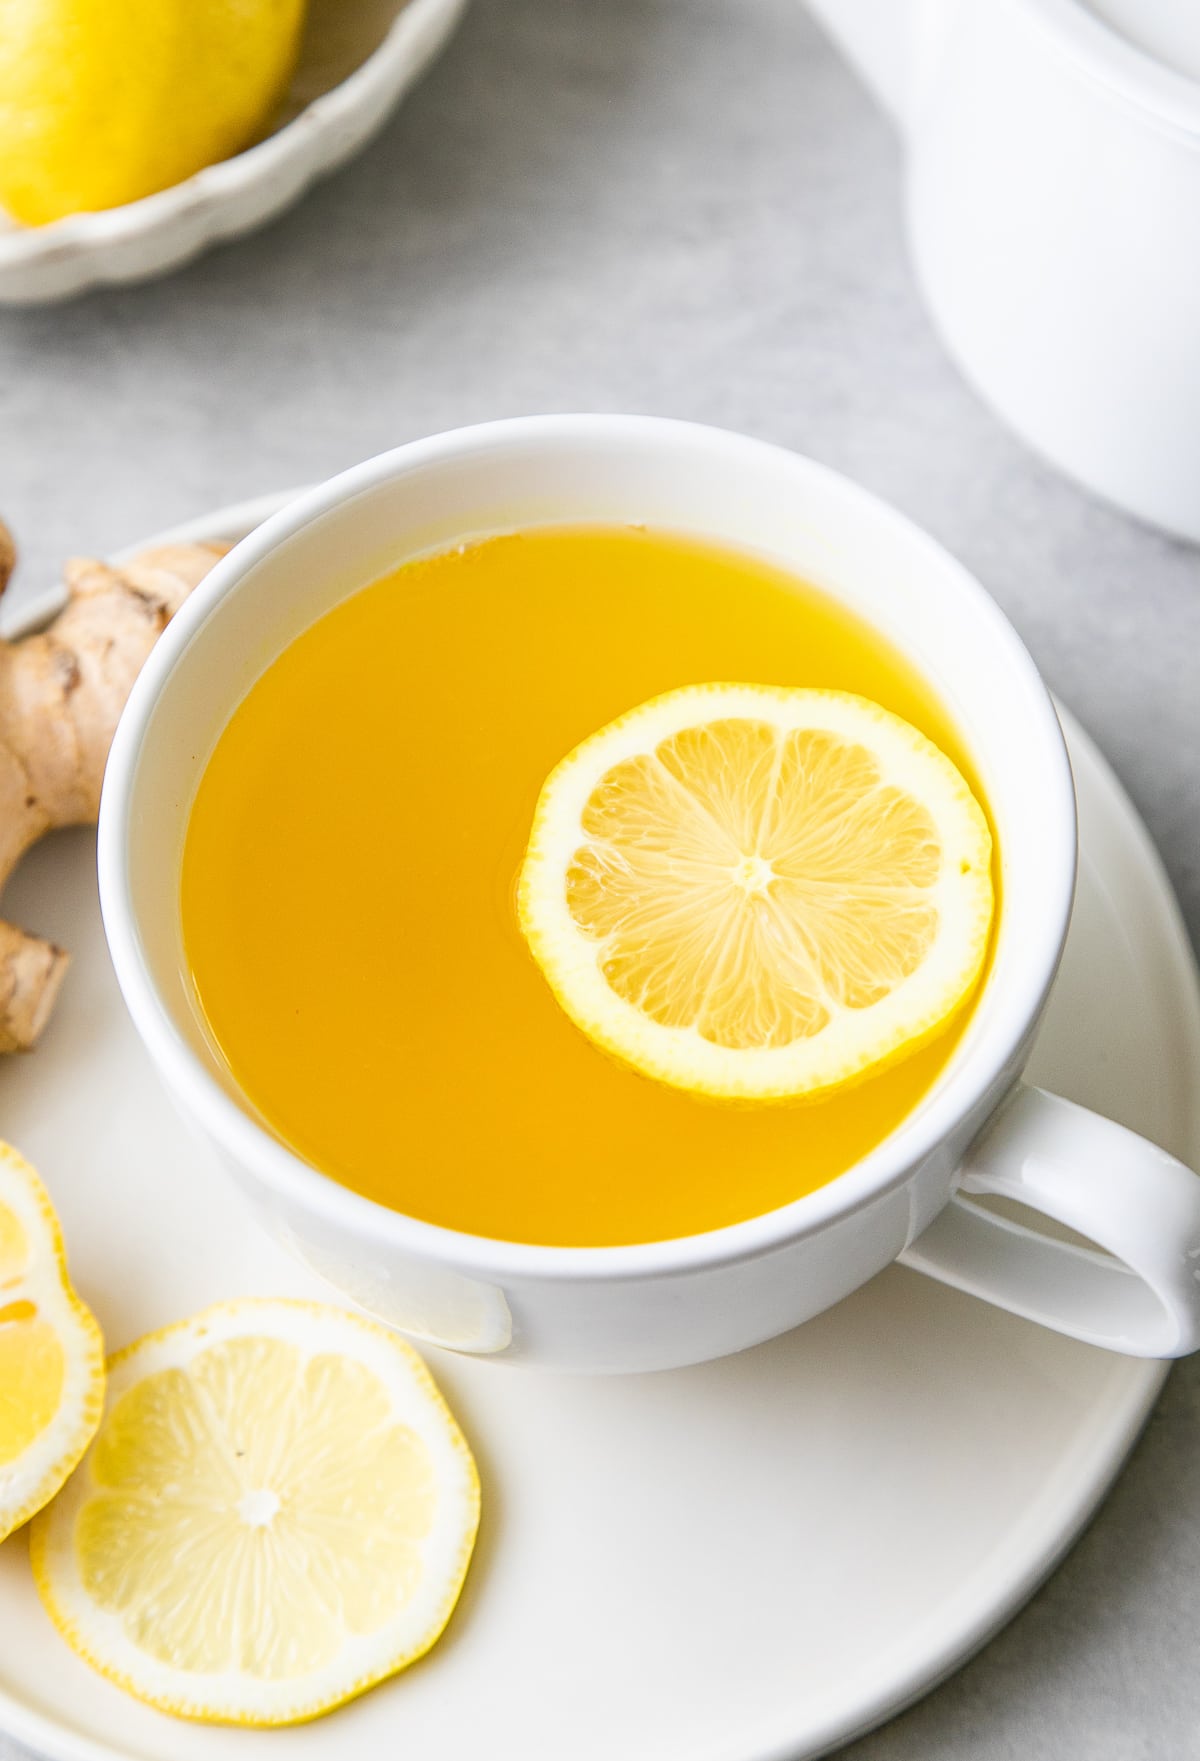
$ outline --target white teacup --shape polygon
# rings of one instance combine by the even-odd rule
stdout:
[[[429,1342],[539,1364],[593,1370],[660,1369],[731,1353],[799,1324],[853,1291],[894,1259],[1079,1338],[1139,1355],[1178,1356],[1200,1345],[1200,1178],[1133,1133],[1018,1080],[1063,948],[1075,885],[1076,821],[1071,772],[1055,712],[1027,652],[986,592],[928,537],[862,490],[809,460],[726,432],[636,417],[562,416],[504,422],[437,436],[371,460],[299,499],[248,537],[210,573],[167,630],[139,679],[113,745],[100,818],[100,883],[106,931],[125,999],[162,1078],[185,1115],[214,1143],[258,1217],[345,1295],[394,1326]],[[299,1159],[262,1127],[209,1050],[186,984],[179,915],[179,869],[189,807],[208,756],[234,708],[278,652],[325,611],[405,558],[490,532],[558,522],[641,522],[755,550],[830,591],[867,617],[914,660],[948,706],[972,752],[997,825],[1004,888],[996,960],[962,1042],[919,1108],[871,1154],[835,1181],[781,1209],[708,1234],[624,1248],[549,1248],[474,1237],[416,1221],[351,1192]],[[1092,1239],[1108,1253],[1091,1252],[1019,1227],[957,1194],[1002,1193]],[[803,1154],[803,1110],[796,1113],[797,1155]]]

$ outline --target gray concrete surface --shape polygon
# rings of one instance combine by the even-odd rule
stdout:
[[[318,477],[420,433],[506,413],[588,408],[668,413],[730,425],[801,449],[853,475],[923,523],[981,576],[1021,630],[1048,679],[1103,744],[1157,838],[1195,938],[1200,928],[1200,557],[1095,503],[1043,467],[991,419],[945,360],[919,306],[902,247],[898,142],[793,0],[477,0],[458,39],[378,142],[278,224],[159,283],[33,312],[0,314],[0,505],[24,546],[19,593],[48,583],[64,553],[107,550],[216,505]],[[1129,1469],[1090,1532],[1031,1606],[982,1655],[917,1708],[848,1751],[858,1761],[1190,1761],[1200,1755],[1200,1361],[1177,1370]]]

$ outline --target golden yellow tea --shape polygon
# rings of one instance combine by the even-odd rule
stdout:
[[[547,529],[494,538],[404,566],[337,607],[295,641],[254,686],[218,741],[192,807],[183,868],[181,919],[194,988],[212,1037],[237,1084],[275,1134],[316,1167],[382,1203],[429,1222],[502,1239],[581,1246],[638,1242],[703,1232],[774,1209],[838,1176],[886,1137],[921,1100],[963,1032],[965,1011],[936,1039],[885,1072],[804,1107],[722,1108],[647,1079],[607,1058],[571,1024],[541,975],[519,932],[513,895],[535,803],[546,774],[583,738],[643,700],[682,686],[720,679],[847,690],[872,698],[924,731],[971,779],[969,758],[938,700],[897,650],[842,605],[759,559],[666,533],[606,527]]]

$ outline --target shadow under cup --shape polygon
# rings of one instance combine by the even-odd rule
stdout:
[[[105,922],[125,997],[173,1097],[215,1143],[261,1219],[343,1292],[401,1329],[442,1344],[588,1368],[663,1367],[738,1350],[817,1313],[893,1259],[945,1204],[961,1152],[1019,1071],[1061,953],[1074,883],[1075,817],[1069,766],[1053,709],[1029,657],[992,601],[964,570],[918,529],[850,483],[799,456],[723,432],[638,417],[552,417],[493,424],[397,449],[306,495],[259,528],[214,569],[169,627],[137,685],[116,740],[102,809],[101,864]],[[288,643],[335,605],[409,558],[496,533],[544,524],[647,524],[758,554],[838,598],[908,656],[942,702],[970,752],[997,829],[1002,907],[991,971],[960,1045],[913,1116],[855,1168],[785,1209],[697,1238],[618,1249],[534,1248],[461,1235],[390,1212],[312,1171],[263,1128],[212,1048],[191,994],[182,942],[178,885],[189,810],[209,756],[236,706]],[[823,1266],[809,1253],[754,1280],[775,1293],[746,1299],[746,1272],[862,1213],[891,1217],[850,1250],[830,1236]],[[618,1288],[627,1279],[645,1289],[659,1278],[675,1279],[675,1303],[658,1307],[638,1337],[615,1319]],[[699,1279],[693,1301],[678,1301],[689,1277]]]

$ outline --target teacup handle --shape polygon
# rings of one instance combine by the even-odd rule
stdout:
[[[1080,1340],[1141,1357],[1179,1357],[1200,1347],[1200,1178],[1177,1159],[1125,1128],[1060,1097],[1020,1084],[972,1144],[962,1167],[960,1193],[1003,1195],[1051,1218],[1094,1241],[1105,1253],[1055,1240],[956,1196],[900,1257],[903,1263],[954,1287]]]

